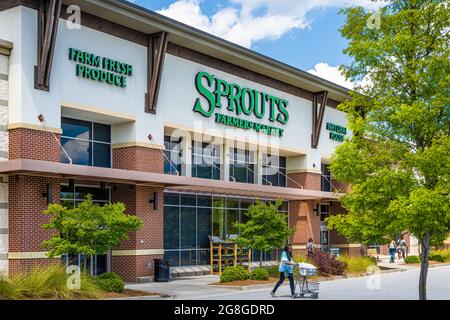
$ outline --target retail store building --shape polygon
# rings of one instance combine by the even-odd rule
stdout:
[[[153,276],[153,259],[164,257],[170,260],[172,266],[208,265],[210,235],[223,237],[238,233],[233,223],[245,220],[245,212],[255,199],[284,201],[281,208],[295,232],[290,240],[297,254],[303,254],[307,239],[312,237],[316,246],[326,250],[332,243],[343,252],[359,254],[362,246],[350,243],[334,232],[329,231],[324,220],[328,215],[344,212],[338,200],[345,188],[330,177],[328,166],[332,152],[349,133],[345,113],[336,109],[339,103],[349,98],[348,89],[126,2],[113,0],[79,0],[13,1],[5,0],[0,3],[0,264],[0,271],[14,274],[41,265],[57,263],[61,258],[48,259],[40,244],[52,234],[41,227],[48,219],[42,213],[49,203],[60,203],[70,208],[90,193],[97,202],[124,202],[129,213],[138,215],[144,222],[143,227],[111,252],[90,259],[91,271],[96,274],[109,270],[117,272],[128,281]],[[265,260],[278,259],[278,251],[253,252],[256,261],[262,253]],[[70,24],[77,8],[81,9],[81,26]]]

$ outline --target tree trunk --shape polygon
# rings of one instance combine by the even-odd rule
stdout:
[[[261,250],[260,253],[260,267],[262,267],[263,255],[263,250]]]
[[[430,246],[430,232],[427,232],[422,240],[421,238],[420,240],[421,246],[421,254],[420,252],[421,260],[421,264],[419,282],[419,299],[422,300],[427,300],[427,291],[426,293],[428,269],[429,265],[428,261]]]
[[[87,255],[83,254],[84,257],[83,262],[83,269],[85,270],[83,270],[85,274],[88,274],[87,269]]]

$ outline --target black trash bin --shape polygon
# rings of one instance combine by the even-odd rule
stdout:
[[[154,259],[154,281],[157,282],[168,282],[170,277],[170,271],[169,260],[165,259]]]

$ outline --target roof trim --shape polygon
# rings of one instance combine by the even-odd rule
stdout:
[[[209,47],[217,46],[224,50],[226,54],[237,56],[237,55],[269,68],[274,69],[282,74],[283,72],[288,74],[293,77],[319,87],[317,91],[326,90],[334,93],[340,97],[340,102],[351,98],[350,94],[351,90],[337,84],[277,60],[261,54],[236,44],[167,17],[145,8],[124,0],[81,0],[92,5],[112,10],[117,14],[125,15],[135,19],[139,17],[150,20],[157,24],[148,24],[153,27],[157,27],[172,34],[189,39],[194,39]]]

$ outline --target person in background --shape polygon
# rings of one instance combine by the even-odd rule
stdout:
[[[274,297],[276,292],[278,288],[284,281],[286,276],[288,277],[290,284],[291,298],[295,298],[295,288],[293,276],[294,264],[295,264],[292,255],[292,246],[289,244],[285,246],[285,247],[281,255],[281,259],[279,267],[280,278],[271,292],[271,296]]]
[[[406,246],[406,242],[403,238],[403,237],[399,239],[397,249],[398,257],[399,261],[401,259],[405,259]]]
[[[313,258],[314,252],[314,248],[313,239],[311,238],[309,238],[307,243],[306,248],[307,259],[309,260]]]
[[[395,240],[392,240],[389,246],[390,262],[391,263],[395,263],[395,256],[396,248],[396,244]]]

